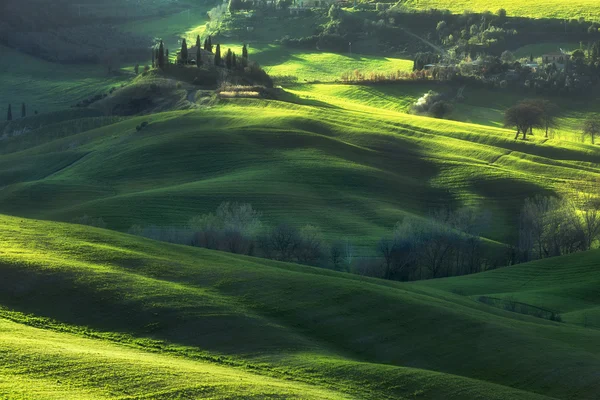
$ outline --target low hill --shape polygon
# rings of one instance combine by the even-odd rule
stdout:
[[[600,250],[577,254],[567,257],[559,257],[470,276],[452,279],[433,281],[420,284],[430,287],[462,294],[477,299],[484,296],[523,303],[545,309],[556,311],[564,321],[584,326],[600,327],[600,293],[597,289],[600,283],[599,268]]]
[[[33,383],[48,383],[36,398],[96,398],[122,396],[161,398],[208,396],[225,399],[234,389],[253,397],[356,398],[494,399],[593,398],[600,390],[596,374],[600,365],[600,331],[503,311],[424,284],[401,284],[206,250],[164,244],[99,229],[0,216],[2,251],[0,258],[0,330],[2,350],[13,355],[3,363],[0,383],[3,393],[20,394]],[[544,262],[523,266],[524,271],[544,266]],[[92,368],[97,372],[92,379],[85,371]],[[438,282],[459,282],[463,278]]]

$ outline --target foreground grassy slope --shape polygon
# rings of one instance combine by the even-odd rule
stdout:
[[[141,398],[164,399],[199,398],[292,398],[335,399],[350,398],[345,395],[311,385],[272,378],[248,372],[240,368],[233,368],[199,360],[188,360],[173,356],[162,355],[104,341],[87,338],[83,335],[39,329],[0,318],[0,360],[2,364],[0,371],[0,392],[4,398],[19,399],[88,399]]]
[[[475,205],[492,210],[495,224],[484,234],[495,240],[510,242],[516,216],[525,197],[567,190],[566,183],[596,176],[600,173],[600,153],[595,147],[567,142],[545,141],[538,137],[526,142],[512,140],[513,133],[502,129],[413,116],[370,107],[351,109],[342,104],[291,97],[297,104],[260,100],[235,100],[213,108],[182,112],[172,112],[131,119],[57,139],[51,130],[36,132],[38,140],[29,145],[22,145],[25,135],[5,144],[13,149],[0,156],[0,177],[4,187],[0,192],[0,210],[11,214],[69,221],[87,214],[105,219],[110,227],[125,230],[134,224],[182,225],[193,215],[213,210],[224,200],[249,202],[264,212],[266,223],[317,224],[330,236],[350,238],[367,248],[407,213],[425,216],[431,209],[445,205]],[[150,126],[139,133],[134,127],[146,119]]]
[[[600,5],[594,0],[571,0],[567,2],[560,0],[536,0],[525,2],[518,0],[409,0],[405,2],[409,7],[421,10],[434,9],[447,9],[455,13],[461,13],[467,10],[479,12],[488,11],[494,12],[503,7],[507,12],[509,16],[513,16],[537,18],[551,18],[570,19],[583,17],[589,20],[598,20],[600,11]]]
[[[307,384],[313,385],[304,397],[402,398],[491,399],[593,398],[600,389],[596,375],[600,362],[600,331],[509,313],[482,305],[468,298],[423,285],[399,284],[315,269],[159,243],[91,228],[0,216],[0,277],[0,316],[13,322],[0,322],[1,344],[21,361],[4,363],[0,387],[12,394],[40,379],[67,380],[68,388],[52,384],[44,398],[60,397],[61,390],[94,396],[136,393],[163,370],[168,357],[177,357],[168,376],[154,380],[149,388],[157,393],[201,393],[195,383],[203,371],[214,375],[205,383],[215,398],[226,397],[231,379],[240,379],[241,389],[251,393],[277,393],[282,397],[293,396]],[[30,361],[34,352],[43,365],[66,366],[76,357],[100,371],[97,382],[77,369],[49,375]],[[124,379],[102,385],[107,370]],[[61,334],[30,329],[16,323],[35,326]],[[178,374],[186,374],[186,384]],[[52,343],[62,342],[58,350]],[[156,362],[156,371],[148,370]]]

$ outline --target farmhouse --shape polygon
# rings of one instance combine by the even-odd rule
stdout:
[[[214,63],[214,54],[207,51],[203,49],[200,49],[201,55],[201,62],[204,64],[210,64]],[[188,63],[196,64],[196,60],[197,46],[192,47],[188,48]],[[178,64],[182,63],[181,55],[181,51],[177,51],[177,62]]]

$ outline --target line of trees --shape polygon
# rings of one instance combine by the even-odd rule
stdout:
[[[13,120],[12,105],[13,104],[9,104],[8,107],[7,111],[7,115],[6,119],[7,121],[11,121]],[[22,103],[21,110],[21,118],[26,118],[27,116],[27,108],[25,103]],[[37,110],[35,113],[37,114]]]
[[[130,229],[130,233],[158,240],[277,260],[321,267],[391,280],[408,281],[471,274],[503,266],[592,249],[600,243],[600,180],[574,186],[570,197],[548,197],[538,196],[526,199],[519,217],[518,240],[514,246],[493,245],[483,240],[483,235],[490,228],[492,215],[487,211],[468,207],[455,210],[444,208],[431,212],[427,218],[407,217],[397,223],[391,233],[380,238],[372,257],[357,257],[354,247],[349,240],[328,242],[319,227],[309,224],[299,228],[286,224],[268,227],[263,224],[261,213],[248,204],[224,202],[214,212],[192,217],[184,228],[145,227],[135,226]]]
[[[591,249],[600,238],[600,181],[590,182],[576,185],[572,188],[570,197],[549,197],[537,196],[526,200],[520,215],[519,230],[519,242],[518,247],[521,253],[522,261],[558,256]]]

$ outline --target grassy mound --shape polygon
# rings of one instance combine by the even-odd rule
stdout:
[[[202,393],[197,385],[204,371],[212,375],[205,383],[217,399],[232,391],[231,380],[239,381],[240,391],[294,397],[309,383],[312,387],[304,397],[496,399],[591,398],[600,390],[595,374],[600,366],[599,331],[506,312],[424,284],[398,284],[317,269],[159,243],[92,228],[1,216],[0,294],[2,347],[15,355],[4,364],[0,386],[14,394],[37,382],[50,381],[41,398],[54,398],[66,391],[73,397],[84,394],[91,398],[140,393],[161,397],[156,393]],[[88,367],[100,371],[94,380],[85,371]],[[66,367],[80,357],[83,361],[74,369]],[[13,322],[37,327],[46,331],[17,325]],[[161,373],[170,362],[173,367],[169,372]],[[45,370],[52,364],[52,375]]]

